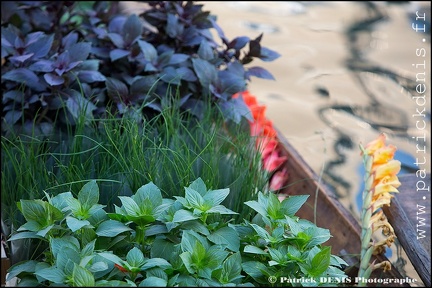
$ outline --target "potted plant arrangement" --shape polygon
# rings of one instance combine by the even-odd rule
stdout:
[[[273,76],[263,68],[250,65],[255,60],[272,61],[280,57],[278,53],[261,45],[263,34],[255,38],[244,36],[228,39],[214,17],[199,4],[192,1],[147,1],[148,9],[140,15],[121,14],[118,1],[18,1],[2,3],[2,147],[2,232],[12,266],[8,271],[7,281],[16,280],[18,286],[236,286],[337,285],[345,282],[347,262],[331,251],[330,232],[297,214],[310,197],[305,195],[276,194],[286,187],[291,176],[287,168],[290,159],[283,149],[277,131],[265,116],[265,109],[247,89],[247,83],[254,77],[272,80]],[[214,40],[213,30],[221,42]]]

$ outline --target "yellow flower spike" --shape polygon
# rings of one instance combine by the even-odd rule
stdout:
[[[391,267],[390,263],[383,262],[376,265],[369,263],[372,255],[380,254],[385,252],[385,246],[391,246],[395,239],[394,229],[388,222],[381,208],[385,205],[390,205],[391,200],[394,196],[390,193],[399,193],[398,188],[401,184],[397,176],[401,169],[401,162],[393,159],[397,148],[392,145],[385,145],[386,135],[382,132],[377,138],[364,146],[360,145],[361,152],[365,169],[365,175],[364,179],[365,185],[362,197],[363,203],[361,217],[362,217],[361,250],[360,268],[358,274],[361,279],[367,279],[373,270],[381,268],[387,271]],[[372,240],[372,234],[379,229],[387,238],[375,244]],[[365,286],[367,281],[361,281],[358,286]]]
[[[383,164],[378,165],[374,171],[374,177],[375,181],[380,180],[385,177],[387,176],[391,176],[395,175],[399,173],[401,168],[401,162],[397,160],[392,160],[388,162]]]
[[[381,133],[376,140],[370,142],[365,146],[364,151],[363,153],[367,155],[371,155],[377,150],[385,146],[385,143],[386,137],[384,133]]]

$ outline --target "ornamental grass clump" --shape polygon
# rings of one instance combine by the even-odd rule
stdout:
[[[390,205],[391,200],[394,196],[390,193],[398,193],[397,189],[401,184],[397,176],[401,168],[401,162],[393,159],[397,148],[393,145],[385,145],[386,135],[382,133],[376,140],[370,142],[364,147],[360,144],[361,153],[366,172],[365,177],[365,188],[363,192],[362,224],[361,245],[361,261],[358,275],[360,280],[359,286],[366,286],[366,281],[369,277],[374,269],[382,268],[386,271],[391,269],[391,265],[389,261],[384,261],[378,264],[370,263],[371,255],[377,255],[385,252],[385,246],[390,247],[396,237],[392,228],[381,208],[385,205]],[[380,229],[385,237],[383,240],[376,242],[372,239],[373,233]]]

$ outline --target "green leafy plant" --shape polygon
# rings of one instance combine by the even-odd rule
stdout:
[[[120,196],[121,206],[116,206],[113,213],[106,212],[103,205],[98,204],[99,188],[95,180],[90,181],[83,186],[76,197],[69,191],[50,197],[47,193],[44,199],[22,200],[17,205],[27,221],[8,241],[31,238],[39,239],[44,247],[43,252],[32,259],[15,264],[10,268],[7,280],[18,277],[18,286],[36,286],[55,285],[78,286],[258,286],[266,285],[286,286],[286,283],[269,283],[269,277],[289,277],[293,279],[313,279],[319,285],[326,285],[329,281],[320,282],[321,277],[344,279],[345,275],[341,269],[346,263],[340,258],[330,253],[330,248],[322,245],[331,237],[328,230],[316,227],[313,223],[298,218],[294,215],[306,200],[307,196],[291,196],[280,202],[274,194],[259,192],[258,201],[246,201],[246,205],[258,212],[251,222],[244,219],[237,224],[231,216],[238,214],[221,204],[229,194],[229,189],[208,189],[200,177],[184,188],[184,196],[176,196],[170,199],[162,197],[161,190],[152,182],[143,185],[132,196]]]

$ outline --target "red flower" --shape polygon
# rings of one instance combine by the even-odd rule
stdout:
[[[272,121],[266,118],[265,114],[267,106],[258,104],[257,98],[248,91],[243,91],[233,95],[233,98],[237,98],[241,95],[245,103],[252,113],[253,120],[249,122],[251,136],[256,137],[256,147],[262,156],[263,169],[269,172],[274,172],[270,180],[269,187],[273,191],[281,189],[287,180],[288,174],[286,168],[284,168],[280,171],[277,170],[287,161],[287,156],[280,156],[276,130],[274,129]]]

